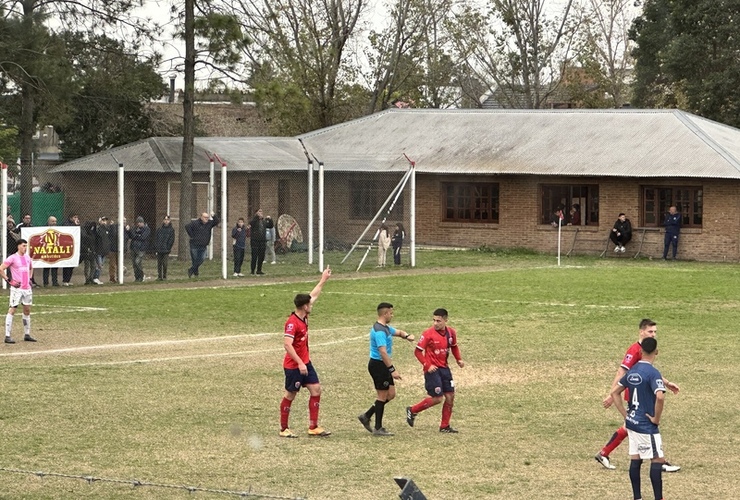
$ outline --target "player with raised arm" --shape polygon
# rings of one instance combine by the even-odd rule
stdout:
[[[280,437],[293,438],[299,437],[291,431],[288,424],[291,405],[301,387],[306,387],[309,392],[309,424],[308,435],[321,437],[330,436],[330,432],[318,426],[319,407],[321,392],[321,387],[318,376],[310,360],[308,341],[308,329],[307,320],[314,304],[320,295],[324,285],[331,275],[331,270],[328,266],[323,272],[320,280],[310,294],[297,294],[294,299],[295,310],[291,314],[284,325],[284,347],[286,352],[283,363],[285,378],[285,393],[280,405]]]
[[[665,462],[659,426],[663,410],[666,389],[664,383],[664,379],[653,363],[658,353],[656,339],[651,337],[643,340],[641,350],[641,358],[618,382],[611,395],[617,409],[624,419],[629,438],[629,453],[631,461],[629,475],[635,500],[642,500],[641,487],[641,466],[644,459],[651,459],[650,476],[655,500],[663,500],[662,467]],[[629,390],[628,410],[620,400],[622,392]]]
[[[450,426],[450,421],[454,403],[455,391],[453,378],[448,363],[448,356],[450,351],[461,369],[465,364],[462,359],[460,350],[457,344],[457,337],[455,329],[447,326],[448,314],[446,309],[440,308],[433,311],[433,326],[423,332],[416,347],[415,355],[424,368],[425,388],[429,396],[415,405],[406,408],[406,419],[409,426],[413,427],[417,414],[444,401],[439,432],[445,433],[459,433],[456,429]]]
[[[641,343],[647,338],[654,338],[657,333],[657,324],[653,321],[649,319],[644,319],[640,321],[639,329],[638,340],[628,349],[617,371],[609,392],[602,402],[604,408],[609,408],[613,403],[612,393],[617,387],[619,381],[635,364],[641,360],[642,352]],[[627,430],[624,425],[616,431],[600,452],[595,455],[595,460],[601,464],[604,468],[611,470],[616,468],[610,461],[609,456],[612,451],[617,448],[628,435]],[[663,472],[678,472],[682,467],[665,462],[663,462]],[[680,391],[679,387],[674,383],[664,380],[664,385],[676,395]],[[625,400],[627,400],[629,390],[625,394]]]

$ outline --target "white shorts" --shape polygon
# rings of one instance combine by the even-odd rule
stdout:
[[[627,430],[629,441],[629,455],[639,455],[640,459],[648,460],[647,459],[663,458],[664,456],[661,436],[659,433],[655,434],[644,434],[628,429]]]
[[[14,287],[10,287],[10,299],[9,304],[11,308],[16,308],[19,304],[28,305],[28,306],[32,305],[32,289],[23,289]]]

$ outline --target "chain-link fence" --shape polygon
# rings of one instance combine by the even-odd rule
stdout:
[[[365,265],[392,265],[396,262],[408,264],[410,198],[407,171],[353,172],[325,169],[323,189],[323,227],[321,223],[319,167],[313,168],[312,194],[309,190],[309,167],[305,159],[272,170],[256,164],[253,171],[241,165],[226,166],[224,178],[218,151],[196,152],[187,221],[180,218],[181,186],[180,164],[172,162],[173,153],[182,145],[181,140],[150,139],[114,151],[114,155],[99,154],[57,166],[33,165],[34,186],[30,194],[14,179],[8,182],[8,230],[6,234],[6,253],[13,253],[20,226],[40,228],[51,225],[80,227],[79,265],[73,269],[44,271],[43,284],[63,286],[90,283],[118,282],[122,271],[125,281],[186,277],[184,267],[178,267],[178,275],[162,274],[162,257],[168,263],[191,263],[192,235],[186,234],[186,225],[198,223],[202,214],[212,214],[220,221],[212,230],[204,258],[220,260],[225,247],[228,262],[223,266],[225,276],[258,272],[289,253],[305,255],[305,261],[316,261],[320,242],[333,261],[344,258],[355,244],[354,263],[366,257]],[[252,247],[264,240],[265,255],[252,265]],[[141,274],[133,257],[139,252],[147,264]],[[234,266],[242,244],[245,248],[242,267]],[[190,266],[186,275],[197,274]],[[259,209],[263,218],[255,219]],[[119,207],[119,192],[124,195]],[[120,238],[124,246],[119,253]]]

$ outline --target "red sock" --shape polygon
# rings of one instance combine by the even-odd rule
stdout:
[[[309,399],[309,428],[312,429],[316,428],[318,425],[318,420],[319,408],[320,396],[311,396]]]
[[[431,397],[428,397],[423,400],[415,405],[411,407],[411,411],[416,414],[436,404]]]
[[[453,406],[454,405],[444,402],[442,410],[442,418],[441,422],[440,427],[441,428],[449,427]]]
[[[281,431],[288,428],[289,415],[292,403],[292,401],[287,399],[288,398],[283,398],[280,405],[280,423]]]
[[[607,443],[602,449],[600,453],[607,458],[613,450],[616,449],[627,436],[627,431],[624,427],[620,427],[613,435]]]

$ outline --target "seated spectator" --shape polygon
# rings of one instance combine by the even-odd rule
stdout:
[[[631,223],[624,213],[620,213],[618,218],[610,232],[610,239],[615,245],[614,251],[624,253],[626,250],[625,245],[631,240],[632,234],[632,230]]]
[[[571,209],[570,212],[571,220],[570,224],[576,226],[580,226],[581,224],[581,219],[580,204],[573,204]]]

